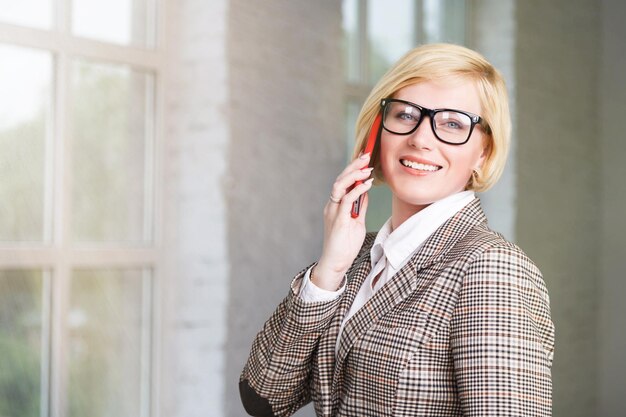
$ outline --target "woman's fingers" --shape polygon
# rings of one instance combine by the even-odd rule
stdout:
[[[356,186],[350,191],[343,196],[340,206],[341,210],[350,212],[353,204],[361,195],[368,191],[371,187],[373,182],[373,178],[371,178]]]
[[[338,175],[337,180],[340,180],[350,173],[354,171],[358,171],[362,169],[367,167],[369,163],[371,155],[368,153],[361,156],[350,162],[342,172]]]
[[[338,177],[333,186],[331,191],[331,195],[332,199],[336,201],[341,200],[346,193],[347,193],[349,188],[353,186],[357,181],[363,181],[370,177],[373,168],[369,167],[370,168],[365,168],[348,172],[342,177]]]
[[[371,178],[356,186],[342,197],[341,202],[341,206],[347,205],[351,208],[353,203],[364,193],[372,187],[372,183],[374,182],[374,178]]]
[[[337,178],[331,190],[329,198],[324,210],[324,215],[334,218],[341,207],[350,206],[349,210],[351,210],[351,206],[358,196],[367,191],[371,186],[372,181],[366,181],[371,175],[373,168],[367,166],[370,158],[370,154],[365,154],[351,162]],[[344,200],[349,193],[356,197],[350,199],[347,204],[344,204]],[[357,181],[362,182],[361,185],[356,185]]]
[[[351,213],[353,203],[363,194],[367,192],[371,187],[373,182],[373,177],[356,186],[342,197],[339,203],[333,201],[329,199],[324,209],[324,216],[332,223],[338,214],[342,215],[350,216],[350,211]],[[364,205],[361,209],[359,215],[359,219],[366,211],[368,206]]]

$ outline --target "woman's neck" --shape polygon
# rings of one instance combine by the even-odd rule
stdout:
[[[411,205],[404,202],[400,201],[394,196],[392,199],[392,209],[391,222],[392,230],[396,229],[408,219],[414,215],[431,204],[419,205]]]

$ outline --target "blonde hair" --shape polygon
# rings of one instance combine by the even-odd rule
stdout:
[[[356,142],[354,150],[354,157],[361,153],[365,147],[370,128],[381,109],[380,105],[381,99],[392,97],[403,87],[425,81],[442,81],[452,77],[470,80],[476,83],[482,110],[480,115],[485,122],[482,127],[486,138],[486,157],[480,170],[475,172],[470,178],[466,190],[485,191],[495,184],[503,172],[509,148],[511,125],[507,92],[503,77],[482,55],[465,47],[449,44],[430,44],[415,48],[407,53],[393,66],[386,73],[371,91],[362,108],[356,122]],[[373,176],[378,181],[384,182],[381,168],[378,144],[372,155],[374,170]]]

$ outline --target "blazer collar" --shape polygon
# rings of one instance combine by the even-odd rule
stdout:
[[[365,331],[403,300],[416,291],[424,291],[432,278],[418,273],[439,260],[473,227],[482,223],[487,223],[478,198],[476,198],[436,230],[424,243],[420,249],[401,270],[380,289],[346,324],[343,330],[334,368],[333,387],[340,383],[343,365],[348,353],[355,343]],[[371,268],[369,249],[366,254],[358,259],[350,273],[350,280],[330,327],[324,351],[330,354],[331,347],[333,352],[339,328],[343,319]]]
[[[430,265],[446,254],[458,241],[468,233],[471,228],[479,224],[486,224],[487,220],[480,203],[480,199],[476,198],[467,205],[438,228],[424,243],[420,249],[409,262],[418,271]]]

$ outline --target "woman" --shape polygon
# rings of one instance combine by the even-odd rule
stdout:
[[[551,367],[555,340],[547,291],[539,270],[518,247],[489,229],[475,191],[484,191],[496,182],[503,169],[509,144],[510,120],[505,87],[501,75],[481,55],[460,46],[439,44],[419,47],[409,52],[389,70],[367,98],[357,122],[356,157],[337,178],[324,211],[325,225],[324,247],[319,261],[296,276],[289,293],[256,337],[239,385],[245,409],[254,416],[286,416],[313,400],[317,416],[551,416]],[[388,184],[392,192],[392,216],[377,234],[366,234],[364,222],[371,179],[353,186],[371,176]],[[372,155],[363,153],[369,130],[378,114],[383,115],[379,141]],[[350,217],[352,205],[362,194],[364,199],[358,218]]]

